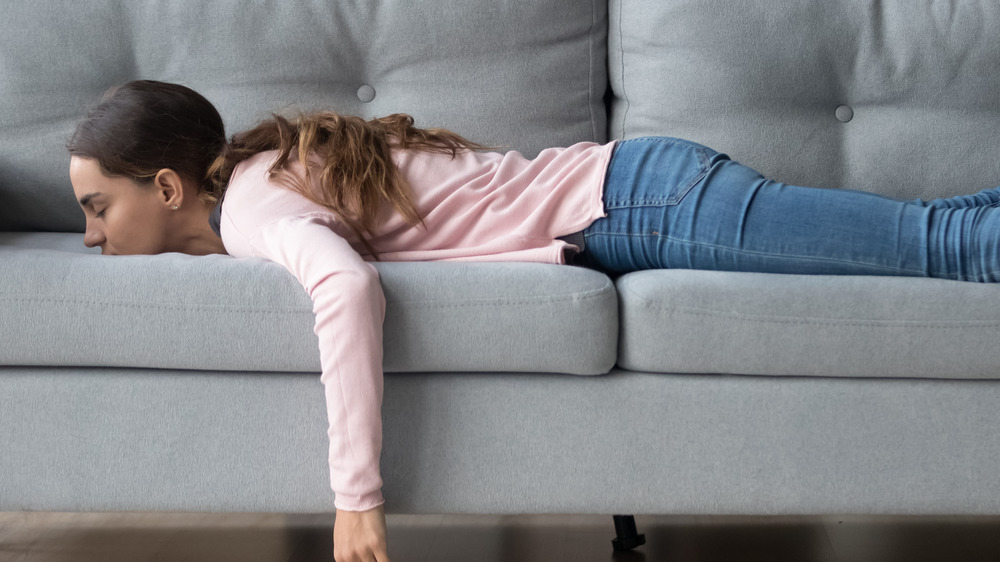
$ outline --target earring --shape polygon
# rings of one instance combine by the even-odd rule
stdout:
[[[179,206],[175,205],[172,208],[172,210],[176,210],[175,211],[179,209]]]

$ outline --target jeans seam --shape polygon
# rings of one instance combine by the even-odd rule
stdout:
[[[708,170],[704,168],[692,181],[690,181],[683,189],[675,191],[667,201],[666,205],[673,206],[679,205],[692,189],[707,176]]]
[[[829,263],[837,263],[858,265],[891,272],[901,272],[923,277],[929,276],[922,271],[881,265],[835,258],[829,258],[814,256],[805,256],[739,249],[726,246],[701,242],[695,242],[658,234],[641,234],[617,232],[596,232],[585,235],[585,239],[595,235],[603,235],[623,237],[657,238],[668,241],[681,243],[699,247],[716,249],[733,253],[764,257],[787,259],[797,261],[802,261],[806,260]],[[717,268],[716,271],[724,271]]]

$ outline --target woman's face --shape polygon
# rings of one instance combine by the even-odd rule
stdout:
[[[153,185],[144,186],[124,177],[110,177],[104,174],[95,159],[72,156],[70,163],[70,178],[75,195],[86,215],[86,230],[84,242],[87,247],[100,247],[104,255],[155,254],[166,251],[168,214],[172,205],[168,195]]]

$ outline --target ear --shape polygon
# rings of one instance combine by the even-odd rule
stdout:
[[[184,195],[183,181],[179,174],[173,170],[165,168],[160,170],[155,177],[153,181],[153,185],[158,197],[167,208],[181,207],[183,203]]]

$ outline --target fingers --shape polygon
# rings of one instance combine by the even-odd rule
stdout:
[[[334,556],[335,562],[389,562],[385,544],[376,542],[370,542],[366,540],[358,540],[356,541],[341,541],[341,544],[334,543]]]
[[[391,562],[387,553],[386,529],[384,513],[381,506],[364,512],[354,512],[338,510],[334,527],[334,556],[335,562]]]
[[[335,562],[392,562],[385,550],[371,551],[367,550],[348,552],[342,552],[335,549],[334,556]]]
[[[363,549],[340,549],[334,548],[334,558],[335,562],[391,562],[384,550]]]
[[[383,544],[370,549],[360,545],[353,545],[347,548],[338,548],[334,544],[333,555],[334,562],[391,562]]]

